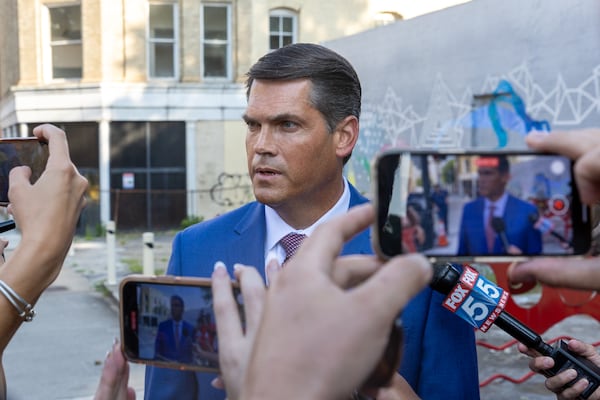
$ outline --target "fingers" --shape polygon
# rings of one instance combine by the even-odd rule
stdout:
[[[600,200],[600,147],[596,147],[590,149],[579,158],[576,162],[574,171],[581,199],[585,204],[592,204]]]
[[[69,154],[68,145],[65,132],[54,125],[48,124],[44,124],[33,128],[33,134],[40,139],[43,139],[48,142],[49,150],[49,154],[48,164],[57,162],[57,161],[62,163],[66,158],[66,160],[70,159]]]
[[[266,277],[267,285],[271,285],[276,279],[278,274],[281,269],[281,267],[278,262],[276,258],[272,258],[272,259],[267,260],[266,273]]]
[[[213,298],[213,308],[215,315],[217,334],[220,342],[229,343],[243,338],[243,333],[238,308],[232,292],[232,283],[226,268],[224,264],[220,261],[215,264],[211,282]]]
[[[31,186],[30,179],[32,171],[31,171],[30,167],[26,166],[16,166],[11,169],[9,173],[9,199],[11,198],[10,195],[11,189],[14,187],[24,185]]]
[[[423,256],[416,254],[394,257],[387,262],[370,278],[360,286],[350,292],[350,296],[356,296],[355,300],[361,303],[369,304],[373,313],[383,313],[384,318],[389,322],[398,314],[410,300],[428,284],[431,279],[433,271],[431,265]]]
[[[584,357],[589,358],[596,356],[598,356],[596,349],[593,345],[574,339],[568,340],[568,349]]]
[[[237,279],[240,283],[243,300],[246,325],[246,336],[253,337],[260,323],[264,303],[265,293],[265,287],[262,278],[255,267],[248,267],[237,264],[233,267]]]
[[[332,262],[339,254],[344,244],[351,238],[368,227],[372,223],[374,216],[373,206],[369,203],[364,205],[353,207],[345,214],[329,221],[325,224],[319,225],[308,239],[303,244],[298,251],[297,255],[286,265],[286,269],[302,267],[301,265],[297,266],[295,261],[299,259],[303,260],[303,264],[314,265],[323,270],[328,274],[331,270],[333,266]]]
[[[110,352],[108,353],[97,390],[94,399],[97,400],[130,400],[135,398],[135,392],[128,388],[129,372],[129,366],[122,353],[119,343],[115,342]]]
[[[582,201],[587,204],[592,204],[600,199],[600,162],[597,161],[600,154],[600,131],[597,129],[583,129],[585,130],[565,131],[557,131],[550,134],[531,133],[526,137],[526,141],[529,146],[537,150],[542,151],[558,153],[575,160],[575,176]]]
[[[219,375],[211,381],[211,386],[217,389],[224,390],[225,390],[225,384],[221,375]]]
[[[557,258],[539,258],[524,263],[520,263],[510,266],[507,272],[510,282],[529,282],[536,280],[547,285],[579,289],[595,290],[599,288],[596,282],[600,282],[600,259],[596,258],[577,259]]]
[[[347,289],[356,286],[368,278],[376,272],[382,264],[382,261],[375,256],[365,255],[342,256],[335,260],[331,278],[336,285],[342,288]]]
[[[583,130],[563,131],[556,131],[549,133],[533,132],[526,136],[526,143],[532,148],[539,151],[556,153],[561,154],[572,159],[577,159],[595,145],[600,144],[600,131],[593,129],[581,129]]]

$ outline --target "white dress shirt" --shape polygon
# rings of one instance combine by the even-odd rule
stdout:
[[[281,265],[285,257],[285,251],[279,243],[284,236],[291,232],[295,232],[309,236],[319,224],[331,219],[335,216],[343,214],[347,212],[350,204],[350,193],[347,180],[344,177],[344,189],[342,194],[334,206],[313,224],[305,229],[297,230],[288,225],[277,213],[275,210],[268,206],[265,206],[266,227],[265,256],[265,267],[271,259],[276,258]]]

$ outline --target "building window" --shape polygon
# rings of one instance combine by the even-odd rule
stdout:
[[[274,10],[270,12],[269,25],[269,41],[270,39],[269,48],[271,51],[293,43],[297,42],[297,17],[295,13],[287,10]]]
[[[204,5],[202,9],[202,35],[203,67],[203,78],[225,78],[229,79],[231,75],[231,64],[230,60],[231,48],[230,5],[214,5]]]
[[[152,78],[175,78],[177,73],[176,69],[177,65],[177,10],[174,4],[151,4],[149,6],[149,28],[148,32],[149,76]]]
[[[73,79],[82,77],[82,47],[81,24],[81,6],[77,4],[57,7],[49,7],[50,37],[50,46],[52,65],[52,79]]]

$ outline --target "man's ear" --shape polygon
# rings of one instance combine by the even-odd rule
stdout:
[[[359,122],[356,116],[346,116],[338,125],[335,132],[337,142],[336,145],[336,153],[339,158],[344,158],[351,155],[358,138],[359,130]]]

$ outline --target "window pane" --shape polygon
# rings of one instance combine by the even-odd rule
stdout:
[[[286,46],[287,45],[292,44],[292,37],[290,36],[284,36],[282,39],[282,46]]]
[[[174,30],[173,5],[150,5],[150,38],[159,38],[174,39]]]
[[[171,44],[161,43],[159,44],[155,44],[151,46],[151,61],[152,77],[174,77],[174,60],[173,45]]]
[[[270,23],[269,28],[270,32],[278,32],[279,30],[279,18],[277,17],[270,17]]]
[[[204,40],[228,40],[227,33],[227,7],[204,7],[204,25],[205,29],[204,36]]]
[[[226,57],[227,45],[215,45],[207,44],[204,46],[204,50],[205,60],[204,58],[205,76],[208,77],[222,77],[226,76]]]
[[[292,33],[293,29],[293,22],[292,18],[288,17],[282,17],[282,31],[285,32]]]
[[[111,168],[123,168],[144,167],[146,164],[146,136],[145,134],[146,124],[141,122],[127,122],[123,123],[117,122],[111,123],[110,133],[111,153],[110,160]],[[136,185],[138,184],[136,176]]]
[[[81,40],[81,18],[80,5],[73,5],[75,6],[59,7],[53,7],[49,9],[51,24],[51,41],[77,40]]]
[[[185,139],[185,123],[181,122],[154,122],[150,124],[150,153],[151,155],[150,166],[154,168],[161,167],[178,167],[185,168],[186,164]],[[173,188],[185,188],[185,182],[182,186],[171,187]],[[169,188],[166,186],[161,186],[160,188]]]
[[[277,49],[280,47],[279,40],[279,36],[275,35],[271,35],[270,38],[270,49],[275,50],[273,49]]]
[[[52,46],[52,53],[53,78],[78,78],[82,77],[82,48],[81,44],[74,44],[72,45],[68,45]]]

